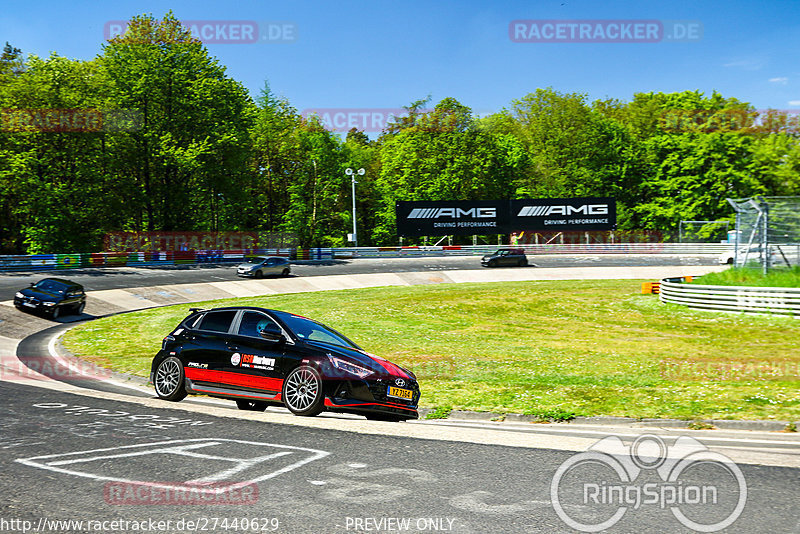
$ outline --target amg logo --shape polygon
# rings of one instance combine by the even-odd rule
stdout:
[[[554,215],[571,215],[577,213],[585,215],[607,215],[609,211],[608,204],[595,204],[593,205],[587,204],[581,206],[575,207],[567,205],[552,205],[526,206],[521,209],[517,216],[520,217],[536,217]]]
[[[462,217],[479,218],[496,218],[496,208],[492,207],[479,207],[466,209],[445,207],[447,208],[414,208],[406,218],[411,219],[417,218],[422,219],[435,219],[444,217],[458,219]]]

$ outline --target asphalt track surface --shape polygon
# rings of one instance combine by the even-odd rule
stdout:
[[[190,520],[212,532],[248,532],[241,520],[259,521],[256,531],[302,533],[402,531],[388,528],[389,517],[409,521],[409,531],[495,532],[574,532],[557,515],[551,501],[551,483],[560,465],[574,456],[573,452],[344,432],[321,428],[307,428],[180,411],[166,404],[155,409],[128,403],[91,398],[6,382],[0,414],[3,454],[0,458],[1,519],[53,526],[55,521],[84,521],[83,529],[62,526],[57,532],[103,531],[86,522],[107,523],[109,532],[132,532],[133,528],[110,528],[112,520],[161,522],[171,532],[190,532],[178,522]],[[798,469],[740,465],[749,490],[744,511],[726,532],[797,532],[796,513]],[[718,487],[717,503],[681,507],[688,516],[699,521],[725,519],[737,500],[734,479],[721,469],[699,467],[680,478],[681,487]],[[668,508],[646,503],[629,511],[609,532],[687,532]],[[577,519],[596,521],[595,517],[574,503],[583,483],[611,484],[610,470],[591,472],[596,479],[567,480],[558,486],[566,511]],[[232,485],[257,479],[240,490],[194,497],[200,504],[187,504],[187,487],[209,488],[208,480]],[[178,485],[184,492],[173,489],[172,495],[162,486]],[[607,516],[619,506],[603,507]],[[656,485],[659,479],[652,475],[647,481]]]
[[[45,277],[63,277],[82,284],[87,291],[192,283],[215,282],[238,279],[235,273],[235,264],[202,265],[187,266],[137,267],[58,270],[43,272],[0,273],[0,300],[11,299],[16,291]],[[312,276],[373,273],[459,270],[480,268],[480,258],[476,256],[452,256],[446,257],[369,258],[295,262],[292,266],[293,276],[303,277]],[[517,269],[588,267],[628,266],[717,265],[717,256],[642,254],[636,255],[618,254],[576,255],[528,255],[531,266]]]
[[[560,506],[555,506],[551,492],[558,469],[594,442],[615,432],[629,446],[642,431],[602,429],[575,430],[549,425],[506,426],[499,430],[497,424],[417,423],[392,424],[334,415],[312,419],[294,418],[275,408],[264,413],[238,412],[228,403],[195,399],[171,404],[153,398],[152,391],[136,390],[102,378],[96,381],[67,373],[57,381],[29,381],[49,355],[49,340],[66,325],[59,325],[23,340],[17,348],[19,366],[3,365],[0,376],[0,531],[79,532],[272,532],[302,533],[355,532],[576,532],[556,511],[557,507],[572,520],[595,524],[625,507],[622,517],[608,532],[690,532],[695,530],[680,521],[674,509],[703,524],[721,521],[733,514],[741,492],[734,473],[721,468],[721,462],[691,465],[676,484],[666,484],[648,464],[632,482],[623,482],[608,466],[586,465],[555,485]],[[725,532],[800,532],[798,515],[800,468],[771,465],[757,458],[796,457],[800,443],[776,434],[755,445],[746,433],[659,431],[659,439],[680,457],[675,438],[689,435],[734,458],[745,449],[754,450],[749,460],[736,464],[748,488],[744,508]],[[69,273],[102,283],[154,284],[207,281],[207,275],[233,279],[230,266],[187,269],[142,269],[135,272]],[[714,501],[696,502],[691,491],[677,507],[664,492],[654,503],[640,499],[642,488],[713,489]],[[414,258],[432,270],[443,270],[468,259],[472,269],[477,258]],[[350,268],[387,270],[383,263],[401,265],[389,260],[356,261]],[[320,269],[321,265],[297,265],[296,275],[343,274]],[[537,447],[544,434],[572,445]],[[640,495],[639,500],[614,501],[614,489]],[[598,263],[620,260],[600,256]],[[121,286],[85,286],[91,290]],[[703,263],[708,258],[685,258]],[[421,270],[419,262],[408,270]]]

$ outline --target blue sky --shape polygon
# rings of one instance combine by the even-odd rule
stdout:
[[[228,70],[228,74],[245,85],[255,97],[267,79],[275,93],[287,97],[299,111],[310,108],[398,108],[431,94],[434,103],[451,96],[482,114],[496,111],[539,87],[552,87],[559,91],[586,93],[590,100],[609,97],[628,101],[636,92],[698,90],[711,94],[712,89],[752,104],[757,108],[800,109],[800,1],[600,1],[582,0],[474,1],[470,0],[422,1],[239,1],[230,3],[195,0],[158,1],[120,1],[98,2],[6,2],[0,21],[0,41],[8,41],[25,52],[45,56],[54,51],[71,58],[90,59],[101,53],[105,23],[148,12],[160,18],[170,8],[181,20],[231,20],[278,21],[295,25],[298,34],[294,42],[250,44],[208,44],[208,49]],[[632,43],[514,43],[509,36],[509,22],[520,20],[690,20],[702,24],[702,39],[686,42]]]

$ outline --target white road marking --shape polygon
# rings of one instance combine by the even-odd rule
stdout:
[[[18,463],[46,470],[95,480],[127,483],[167,489],[173,489],[178,486],[203,484],[220,481],[274,459],[292,454],[306,454],[306,456],[290,464],[254,477],[246,476],[247,481],[232,481],[232,484],[216,488],[204,488],[204,491],[214,494],[270,479],[327,456],[329,452],[306,448],[260,442],[256,442],[228,439],[197,438],[199,439],[174,440],[48,455],[15,459]],[[66,468],[68,466],[125,457],[140,457],[159,454],[175,454],[193,457],[197,459],[232,462],[234,466],[197,479],[169,484],[153,481],[141,481]],[[228,456],[196,455],[190,451],[201,448],[227,444],[227,443],[242,444],[261,450],[267,447],[283,449],[279,452],[264,456],[249,458],[233,458]]]

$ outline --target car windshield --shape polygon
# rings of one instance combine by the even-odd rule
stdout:
[[[259,264],[263,263],[266,259],[265,257],[250,257],[246,258],[247,263]]]
[[[34,285],[34,288],[45,291],[51,292],[64,293],[67,287],[60,283],[53,280],[42,280]]]
[[[342,335],[315,321],[299,316],[291,314],[281,314],[280,318],[293,333],[301,339],[320,342],[360,350],[360,348]]]

